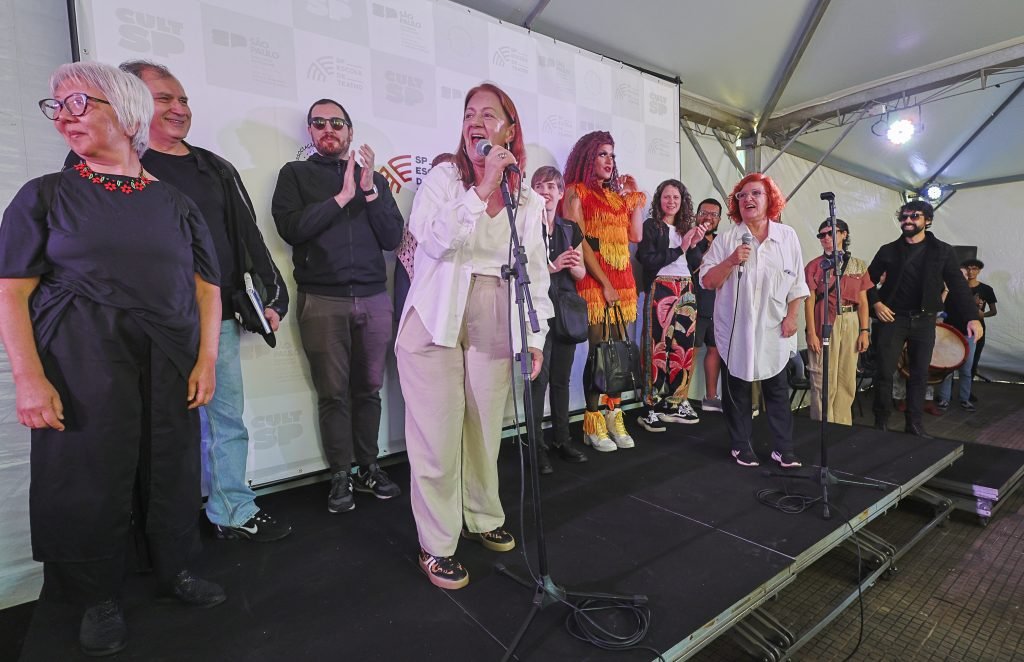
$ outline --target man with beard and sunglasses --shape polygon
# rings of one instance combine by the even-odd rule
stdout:
[[[959,266],[959,261],[952,246],[938,239],[929,230],[935,213],[932,205],[922,200],[912,200],[901,207],[897,215],[902,237],[880,247],[868,268],[872,283],[883,283],[868,290],[868,299],[876,320],[873,342],[877,352],[874,408],[876,429],[885,430],[890,415],[893,374],[905,342],[908,346],[909,372],[905,432],[930,439],[922,424],[922,414],[929,367],[935,341],[936,314],[943,309],[942,293],[948,287],[945,307],[954,309],[967,323],[968,336],[981,339],[983,331],[973,299]]]
[[[405,223],[384,177],[374,171],[374,151],[365,143],[358,148],[358,160],[352,145],[354,130],[349,113],[335,100],[321,98],[307,112],[307,127],[316,152],[306,160],[287,163],[281,169],[272,201],[272,214],[281,237],[293,247],[294,276],[298,289],[297,312],[300,334],[317,395],[321,442],[333,478],[327,508],[332,514],[354,509],[353,489],[388,500],[402,491],[378,465],[378,437],[381,414],[381,396],[386,358],[392,337],[393,307],[386,289],[386,271],[383,251],[398,248]],[[354,475],[350,472],[354,462],[358,468]]]

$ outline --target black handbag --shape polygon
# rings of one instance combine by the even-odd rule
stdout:
[[[629,339],[618,304],[606,307],[605,313],[603,339],[593,347],[588,355],[587,364],[591,390],[612,396],[616,396],[622,392],[636,389],[636,377],[638,362],[637,346]]]
[[[570,344],[578,344],[588,339],[589,326],[588,307],[586,301],[575,291],[560,288],[556,285],[550,289],[554,315],[552,325],[550,330],[559,341]],[[555,225],[562,230],[566,246],[571,246],[571,228],[561,225]],[[547,242],[546,232],[544,233],[545,245]]]

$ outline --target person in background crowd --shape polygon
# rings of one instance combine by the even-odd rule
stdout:
[[[852,406],[856,393],[858,357],[869,348],[870,333],[868,307],[866,290],[873,286],[866,274],[867,264],[850,253],[850,234],[848,224],[841,219],[836,219],[835,231],[840,245],[840,263],[827,271],[822,267],[826,260],[831,261],[833,253],[832,225],[827,218],[819,227],[817,236],[824,253],[809,262],[803,271],[810,293],[805,303],[806,337],[809,358],[810,390],[810,415],[813,421],[822,419],[823,353],[823,332],[826,282],[829,289],[829,319],[833,325],[829,356],[829,398],[826,409],[828,421],[844,425],[852,425]],[[842,302],[837,300],[836,283],[838,277]]]
[[[934,209],[927,201],[917,199],[904,204],[896,215],[902,232],[900,238],[879,248],[868,268],[869,277],[873,283],[883,283],[868,290],[868,298],[878,323],[874,327],[874,344],[877,358],[876,362],[874,411],[876,429],[886,430],[890,413],[893,373],[904,344],[908,344],[909,372],[905,418],[905,432],[930,439],[923,426],[922,416],[929,365],[934,347],[936,316],[943,306],[942,295],[945,288],[950,289],[945,305],[954,307],[967,323],[968,335],[979,340],[983,332],[972,297],[958,265],[953,248],[927,231],[933,221]]]
[[[469,572],[454,556],[460,535],[498,553],[515,549],[515,538],[505,527],[505,515],[499,498],[497,460],[505,409],[510,392],[513,346],[525,360],[532,360],[531,380],[541,372],[547,325],[553,311],[547,293],[550,280],[544,257],[544,200],[523,183],[518,172],[526,170],[526,150],[520,117],[509,95],[493,84],[484,83],[471,89],[465,98],[460,142],[453,161],[431,168],[416,193],[408,227],[417,242],[414,278],[399,325],[396,347],[399,377],[406,406],[406,440],[411,476],[411,504],[420,543],[419,566],[433,585],[457,590],[469,584]],[[541,329],[529,332],[525,348],[517,329],[511,334],[509,284],[502,279],[502,268],[507,265],[511,233],[500,185],[505,173],[516,209],[517,230],[527,254],[532,298]],[[485,140],[492,146],[487,154],[477,146]]]
[[[760,380],[763,401],[773,435],[772,459],[784,468],[802,466],[794,450],[786,366],[796,347],[797,320],[801,306],[808,293],[807,284],[801,273],[804,264],[795,230],[779,222],[786,200],[770,177],[759,173],[753,173],[738,181],[729,200],[728,214],[736,223],[716,239],[705,257],[701,271],[701,282],[704,287],[718,290],[714,312],[716,343],[722,356],[724,408],[730,434],[732,458],[741,466],[758,466],[759,460],[752,447],[752,382]]]
[[[545,222],[543,238],[547,249],[547,262],[550,279],[549,297],[553,300],[556,290],[576,291],[576,282],[585,275],[582,254],[583,235],[577,225],[558,216],[557,207],[564,194],[564,181],[561,173],[553,166],[543,166],[535,171],[531,179],[531,188],[545,200]],[[552,446],[560,458],[569,463],[583,463],[588,459],[582,451],[573,447],[569,429],[569,386],[572,366],[577,345],[557,338],[554,333],[549,332],[545,340],[543,365],[538,377],[531,383],[536,424],[536,430],[540,433],[545,391],[549,389],[549,398],[552,426]],[[541,474],[550,474],[554,470],[544,446],[538,448],[538,467]],[[549,330],[553,326],[549,320]]]
[[[687,399],[694,360],[693,335],[697,314],[697,303],[693,291],[686,253],[705,237],[709,225],[694,225],[692,198],[686,188],[679,180],[669,179],[660,183],[654,195],[651,216],[643,225],[643,236],[635,254],[643,269],[645,300],[642,339],[642,386],[646,412],[638,418],[638,423],[650,432],[666,431],[666,423],[694,424],[700,420]]]
[[[141,161],[148,171],[186,194],[198,206],[214,240],[221,274],[222,317],[217,362],[217,389],[210,403],[200,409],[206,474],[210,482],[205,512],[220,538],[272,541],[289,535],[292,527],[278,521],[255,504],[255,494],[245,479],[250,437],[243,421],[244,397],[240,350],[240,326],[234,316],[233,296],[244,289],[242,274],[246,265],[237,265],[235,256],[248,255],[267,292],[264,314],[272,331],[277,331],[289,304],[287,288],[258,228],[252,203],[236,169],[227,161],[212,152],[184,142],[191,128],[192,114],[183,86],[165,66],[145,61],[122,62],[121,69],[142,79],[153,95],[155,110],[150,127],[150,144]]]
[[[43,599],[84,604],[78,642],[86,655],[112,655],[127,646],[127,628],[118,595],[126,572],[134,487],[139,473],[148,477],[144,508],[147,535],[160,594],[192,606],[212,607],[226,600],[222,587],[194,576],[187,568],[196,539],[197,512],[201,508],[199,408],[209,403],[214,394],[221,315],[215,247],[197,206],[173,187],[155,179],[139,161],[147,147],[154,100],[140,79],[103,63],[81,62],[61,65],[49,79],[52,98],[39,101],[40,108],[81,161],[73,168],[29,181],[15,196],[0,222],[0,331],[14,378],[18,421],[31,429],[30,515],[33,558],[43,563]]]
[[[959,384],[959,399],[961,408],[972,413],[977,409],[971,401],[972,381],[971,371],[973,364],[973,359],[976,352],[976,343],[974,338],[968,334],[967,323],[960,315],[957,306],[949,306],[945,313],[944,322],[951,326],[964,335],[967,341],[967,354],[963,363],[956,371]],[[951,402],[954,371],[950,371],[939,385],[936,400],[934,404],[936,408],[943,412],[948,410]],[[961,266],[961,270],[966,281],[969,277],[969,272],[965,266],[969,261],[965,261]],[[984,314],[979,305],[979,316]],[[948,290],[944,296],[944,300],[948,298]]]
[[[702,401],[702,411],[722,412],[722,401],[718,396],[718,384],[720,373],[720,358],[714,338],[714,324],[713,315],[715,300],[715,290],[702,287],[697,276],[691,279],[697,303],[697,317],[694,338],[694,348],[706,347],[703,363],[705,383],[705,395]],[[709,228],[703,238],[687,251],[687,263],[691,274],[699,274],[700,266],[704,256],[708,251],[716,235],[721,217],[722,204],[711,197],[702,201],[697,207],[696,222]]]
[[[366,143],[359,147],[360,165],[352,148],[354,129],[351,117],[337,101],[322,98],[311,105],[305,121],[316,152],[307,160],[289,162],[281,168],[272,201],[272,212],[280,236],[293,247],[294,276],[298,289],[298,324],[318,402],[321,441],[332,477],[327,506],[330,513],[351,511],[355,506],[353,490],[375,495],[378,499],[391,499],[402,491],[377,463],[382,388],[387,354],[393,331],[393,308],[386,289],[386,268],[382,251],[398,247],[405,223],[384,177],[374,171],[374,152]],[[351,474],[353,461],[358,469]]]
[[[980,273],[984,268],[984,263],[977,259],[969,259],[961,263],[961,267],[966,270],[966,276],[970,290],[974,297],[978,308],[982,329],[986,328],[986,318],[997,316],[996,297],[994,290],[988,285],[979,280]],[[980,357],[986,343],[984,334],[976,340],[976,345],[971,367],[971,378],[977,377]],[[972,393],[968,401],[972,403],[977,401],[976,396]]]
[[[590,349],[602,339],[606,314],[610,307],[617,306],[625,323],[635,322],[637,312],[637,295],[628,245],[642,240],[643,211],[647,196],[638,189],[635,179],[629,175],[619,176],[611,133],[595,130],[581,137],[570,151],[565,170],[566,193],[561,205],[562,216],[579,226],[584,233],[583,254],[587,274],[576,284],[579,294],[587,301],[590,326]],[[586,406],[583,425],[586,443],[602,453],[633,447],[635,442],[626,429],[620,404],[621,393],[602,394],[592,386],[588,367],[584,375]],[[599,410],[602,395],[608,408],[603,416]]]

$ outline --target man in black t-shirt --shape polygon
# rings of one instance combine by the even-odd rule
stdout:
[[[694,348],[707,347],[703,363],[706,391],[702,403],[702,410],[722,412],[722,403],[717,391],[720,369],[720,360],[716,344],[713,318],[716,290],[701,288],[698,278],[693,278],[693,285],[697,306],[697,315]],[[704,238],[686,252],[687,263],[691,273],[697,274],[704,255],[709,251],[720,221],[722,205],[712,197],[700,202],[696,212],[696,224],[709,224],[709,229]]]
[[[969,259],[961,262],[961,267],[965,272],[969,287],[976,303],[980,320],[984,329],[986,325],[985,318],[994,317],[997,313],[996,305],[997,301],[994,290],[988,285],[979,280],[980,273],[985,264],[979,259]],[[985,344],[984,336],[976,342],[974,357],[971,368],[971,374],[972,378],[976,377],[980,356]],[[971,402],[976,400],[972,393]]]
[[[258,274],[266,288],[264,317],[275,332],[288,308],[288,295],[282,276],[273,261],[257,225],[255,211],[235,167],[214,153],[185,143],[193,117],[182,85],[165,66],[145,61],[123,62],[121,69],[140,78],[148,87],[155,101],[148,150],[141,159],[146,170],[191,198],[201,211],[213,237],[221,274],[222,318],[216,370],[216,389],[212,401],[201,409],[204,475],[208,483],[207,518],[214,524],[219,538],[272,541],[289,535],[291,527],[277,521],[255,504],[255,495],[245,479],[249,437],[243,419],[244,400],[240,354],[240,324],[235,321],[233,295],[243,289],[243,274],[247,269]],[[252,265],[239,264],[237,256],[247,256]]]
[[[976,309],[952,247],[928,232],[935,212],[932,205],[922,200],[914,200],[903,205],[897,215],[902,235],[895,241],[880,247],[867,270],[873,283],[883,283],[868,290],[868,299],[878,323],[874,327],[873,344],[877,352],[874,407],[876,428],[885,430],[891,410],[892,380],[898,357],[906,343],[908,347],[909,371],[905,432],[928,438],[922,426],[922,413],[929,366],[935,341],[935,322],[937,313],[943,309],[942,292],[948,287],[945,307],[954,309],[966,322],[967,334],[977,340],[983,336],[983,330]]]

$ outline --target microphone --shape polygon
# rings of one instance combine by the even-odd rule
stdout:
[[[823,192],[819,195],[821,200],[826,200],[835,201],[835,194],[832,192]]]
[[[492,150],[494,146],[489,140],[483,139],[478,142],[475,147],[475,151],[479,156],[486,157]],[[505,170],[511,170],[518,173],[519,169],[514,163],[510,163],[505,166]]]
[[[747,246],[751,246],[753,242],[753,238],[749,231],[744,233],[741,239],[742,245]],[[739,265],[739,273],[743,274],[745,270],[745,261]]]
[[[489,140],[483,139],[476,144],[475,149],[476,153],[480,156],[487,156],[493,148],[492,144]]]

